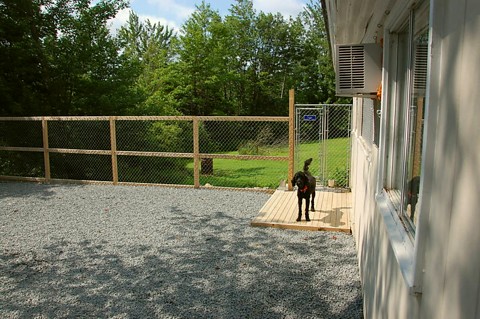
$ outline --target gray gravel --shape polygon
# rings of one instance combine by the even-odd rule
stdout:
[[[259,193],[231,191],[110,186],[65,186],[22,183],[0,183],[0,318],[7,318],[250,318],[363,318],[362,297],[354,243],[351,235],[339,233],[294,231],[269,228],[252,228],[249,224],[270,195]]]

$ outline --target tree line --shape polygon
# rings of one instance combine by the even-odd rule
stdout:
[[[288,89],[296,88],[297,100],[303,103],[335,102],[334,76],[320,4],[312,0],[298,17],[287,19],[280,14],[257,12],[251,0],[236,0],[224,18],[204,0],[178,31],[148,20],[142,21],[132,11],[127,22],[114,34],[109,29],[109,21],[121,10],[130,6],[126,0],[0,0],[0,111],[3,116],[84,115],[288,115]]]

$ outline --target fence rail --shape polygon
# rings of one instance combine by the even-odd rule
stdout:
[[[64,182],[157,185],[173,185],[198,188],[203,187],[263,188],[268,189],[276,188],[282,180],[289,180],[290,150],[294,143],[289,139],[290,117],[251,117],[171,116],[64,117],[0,117],[0,179],[48,182]]]
[[[0,117],[0,180],[14,180],[43,182],[108,184],[121,185],[158,185],[199,188],[203,187],[247,189],[253,188],[270,191],[286,180],[292,190],[290,182],[295,170],[295,155],[299,170],[304,159],[315,156],[320,148],[312,143],[300,145],[297,138],[304,133],[318,131],[319,123],[315,124],[309,116],[309,123],[300,123],[296,118],[294,91],[289,91],[289,117],[257,117],[247,116],[237,117],[215,116],[92,116],[74,117],[70,116],[48,117]],[[338,181],[349,177],[342,173],[348,171],[348,156],[343,156],[346,160],[335,157],[335,150],[348,151],[348,142],[343,136],[330,133],[323,138],[335,140],[329,150],[333,155],[322,154],[335,162],[346,163],[346,169],[336,169],[333,178]],[[345,127],[346,132],[350,130],[349,121],[342,121],[335,125],[335,130]],[[325,121],[327,131],[331,123]],[[315,162],[321,163],[326,161],[321,158]],[[340,116],[342,120],[350,116]]]

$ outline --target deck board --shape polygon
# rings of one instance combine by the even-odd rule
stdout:
[[[344,190],[324,188],[320,188],[316,190],[315,206],[315,211],[310,213],[310,222],[305,221],[304,213],[302,213],[302,221],[296,222],[298,210],[296,191],[275,190],[275,192],[260,210],[258,215],[251,221],[251,226],[260,227],[270,227],[301,230],[326,231],[351,232],[350,223],[350,217],[352,205],[352,194]]]

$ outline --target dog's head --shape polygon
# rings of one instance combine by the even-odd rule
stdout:
[[[298,171],[294,176],[291,182],[292,183],[292,187],[297,186],[299,190],[304,192],[308,189],[309,183],[308,184],[308,179],[304,172]]]

